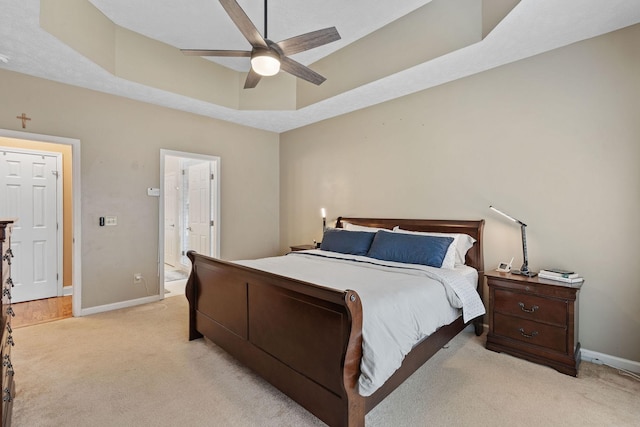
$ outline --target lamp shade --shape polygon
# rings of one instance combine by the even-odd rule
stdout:
[[[251,65],[253,70],[257,73],[263,76],[272,76],[278,73],[280,69],[280,59],[276,52],[265,49],[257,49],[252,53],[251,60]]]
[[[494,206],[490,206],[490,209],[499,214],[507,218],[512,221],[522,225],[523,225],[527,226],[522,221],[518,220],[496,208]]]

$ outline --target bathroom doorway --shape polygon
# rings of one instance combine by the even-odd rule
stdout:
[[[186,255],[189,250],[215,257],[219,257],[219,158],[200,154],[161,150],[161,179],[160,204],[161,208],[160,223],[160,255],[159,259],[160,281],[163,285],[165,296],[184,295],[184,287],[191,267],[190,262]]]

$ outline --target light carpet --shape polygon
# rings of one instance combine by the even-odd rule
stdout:
[[[159,302],[126,309],[21,328],[14,331],[16,346],[11,350],[17,390],[13,414],[13,426],[269,426],[323,426],[322,422],[205,339],[188,342],[188,307],[185,297],[172,297]],[[640,422],[640,383],[610,368],[582,362],[578,378],[561,374],[549,368],[484,349],[485,336],[478,337],[464,330],[400,387],[366,416],[366,426],[638,426]]]

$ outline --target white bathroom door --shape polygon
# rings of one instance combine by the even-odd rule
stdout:
[[[188,167],[188,183],[189,187],[188,192],[188,227],[187,229],[189,245],[189,249],[205,255],[211,255],[211,235],[213,226],[211,216],[211,187],[212,175],[210,162],[207,161]]]
[[[164,210],[165,232],[165,241],[164,250],[165,264],[175,267],[179,261],[179,233],[180,229],[178,209],[178,198],[179,192],[177,171],[165,172],[165,206]]]
[[[14,256],[12,260],[12,276],[14,287],[11,292],[14,303],[58,296],[62,291],[60,272],[61,250],[59,243],[62,230],[62,221],[58,218],[61,213],[61,188],[58,184],[61,167],[61,155],[56,153],[35,153],[4,148],[0,150],[0,198],[3,202],[0,206],[0,217],[17,218],[12,234],[11,246]]]

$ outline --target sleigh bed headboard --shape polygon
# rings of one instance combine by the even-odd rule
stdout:
[[[481,277],[484,271],[483,244],[483,234],[484,220],[433,220],[411,219],[394,219],[339,217],[336,222],[336,228],[344,228],[345,223],[362,226],[392,229],[397,226],[403,229],[413,231],[447,233],[461,233],[466,234],[474,238],[476,242],[466,255],[466,264],[476,269]]]

